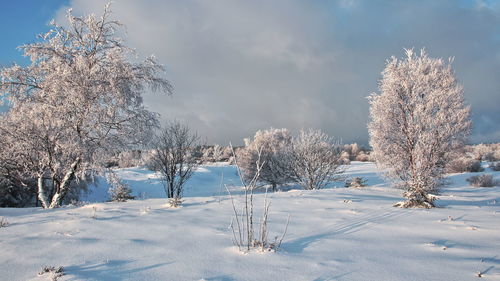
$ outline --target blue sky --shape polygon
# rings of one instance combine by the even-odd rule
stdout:
[[[0,22],[2,38],[0,46],[0,65],[4,66],[12,64],[14,61],[20,64],[23,62],[25,63],[29,62],[21,56],[23,54],[15,47],[34,41],[36,35],[47,31],[47,25],[50,20],[55,17],[58,10],[63,6],[68,5],[69,0],[52,0],[48,1],[40,0],[30,0],[8,1],[1,2],[0,17]]]
[[[113,16],[127,26],[126,42],[142,57],[154,54],[167,69],[167,78],[174,84],[175,94],[171,97],[147,94],[144,101],[149,108],[161,114],[164,119],[176,119],[186,122],[210,143],[242,143],[242,138],[252,136],[256,130],[272,127],[289,129],[296,132],[302,128],[318,128],[347,142],[367,143],[368,104],[366,97],[377,90],[377,83],[386,60],[392,56],[403,57],[403,48],[425,48],[431,57],[455,58],[453,65],[458,79],[464,85],[466,101],[471,104],[474,127],[471,142],[500,142],[500,0],[341,0],[333,1],[273,0],[226,0],[210,1],[188,0],[117,0],[112,4]],[[43,1],[4,1],[0,14],[0,65],[9,65],[14,61],[21,64],[28,62],[15,47],[35,40],[35,35],[48,30],[47,23],[53,18],[63,23],[65,11],[70,5],[76,14],[93,13],[100,14],[106,1],[101,0]]]

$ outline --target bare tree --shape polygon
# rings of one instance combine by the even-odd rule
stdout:
[[[286,129],[272,129],[266,130],[258,130],[252,140],[247,139],[245,148],[239,151],[239,167],[241,167],[244,180],[249,182],[254,179],[256,174],[258,174],[257,180],[271,185],[274,192],[277,186],[291,181],[289,170],[290,169],[287,154],[290,150],[292,139],[290,132]],[[261,162],[262,166],[258,169],[257,162]]]
[[[176,206],[180,204],[183,194],[183,190],[186,182],[190,179],[198,165],[196,160],[192,153],[196,147],[200,145],[200,139],[196,133],[191,133],[188,126],[182,124],[177,121],[173,121],[166,124],[157,135],[154,141],[154,147],[155,151],[151,160],[155,169],[160,172],[164,182],[164,186],[167,196],[170,200],[171,205]]]
[[[303,188],[308,190],[317,189],[321,189],[335,181],[342,180],[345,169],[344,162],[342,156],[342,150],[340,144],[324,133],[319,130],[310,129],[308,130],[301,130],[298,136],[293,139],[293,145],[291,153],[289,153],[292,177],[294,181],[300,184]]]
[[[404,195],[408,200],[395,205],[402,207],[433,207],[434,197],[428,194],[437,189],[443,174],[445,165],[452,151],[462,146],[466,141],[469,134],[471,123],[469,116],[470,109],[464,103],[462,86],[457,83],[451,65],[451,59],[448,64],[442,60],[428,57],[423,49],[419,55],[414,54],[413,50],[406,50],[406,58],[402,60],[393,57],[388,62],[383,72],[379,87],[380,93],[375,93],[370,96],[370,114],[371,120],[369,124],[370,143],[373,148],[373,153],[379,167],[386,169],[388,178],[392,179],[395,185],[404,189]]]

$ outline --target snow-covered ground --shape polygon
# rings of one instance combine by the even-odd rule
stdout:
[[[221,188],[221,181],[231,190],[239,191],[241,184],[235,166],[228,165],[225,163],[214,163],[216,164],[202,166],[198,168],[191,179],[187,182],[184,193],[184,197],[204,197],[213,196],[225,193],[225,189],[222,184],[222,191]],[[130,186],[133,191],[132,195],[137,197],[137,199],[164,198],[167,196],[159,175],[143,167],[135,168],[126,168],[116,170],[117,176]],[[90,187],[90,193],[83,195],[82,200],[88,202],[104,202],[109,199],[108,192],[109,187],[103,178],[98,178],[96,185]]]
[[[378,176],[373,164],[353,162],[348,171],[349,177],[360,176],[368,179],[369,186],[361,189],[335,188],[317,191],[290,190],[272,194],[269,229],[272,235],[280,235],[289,213],[292,218],[280,252],[241,254],[232,243],[232,236],[229,226],[233,214],[230,200],[224,193],[219,197],[222,172],[226,183],[237,195],[239,190],[235,167],[222,165],[201,167],[187,187],[183,207],[174,209],[167,207],[163,189],[153,173],[139,168],[121,169],[119,174],[141,199],[122,203],[91,203],[81,207],[68,207],[52,210],[44,210],[37,208],[15,209],[0,209],[0,213],[11,225],[0,229],[0,280],[47,280],[49,275],[37,276],[42,266],[63,266],[66,274],[60,280],[475,280],[480,271],[484,280],[500,280],[500,188],[473,188],[464,181],[471,174],[455,174],[447,176],[451,183],[444,188],[438,203],[441,207],[432,209],[397,209],[391,205],[401,200],[400,191],[392,189]],[[107,187],[103,183],[87,196],[88,201],[104,201]],[[260,211],[264,195],[258,194],[255,207]],[[500,172],[485,171],[499,179]]]

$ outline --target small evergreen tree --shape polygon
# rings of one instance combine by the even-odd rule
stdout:
[[[131,200],[135,199],[135,197],[131,195],[132,191],[130,188],[128,184],[124,183],[114,172],[108,172],[107,176],[107,180],[110,185],[109,193],[110,197],[110,201],[121,202],[126,202],[127,200]]]

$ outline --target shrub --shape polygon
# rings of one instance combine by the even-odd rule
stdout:
[[[480,172],[484,171],[479,160],[464,157],[460,157],[451,161],[446,164],[446,171],[450,173],[476,172]]]
[[[42,268],[41,272],[38,273],[39,276],[46,275],[44,274],[49,274],[52,281],[56,281],[61,277],[64,275],[64,268],[61,266],[57,267],[57,268],[53,266],[46,266]]]
[[[120,152],[120,153],[117,157],[117,161],[118,167],[123,168],[138,166],[144,165],[142,160],[143,156],[143,151],[139,150],[128,150],[126,151]]]
[[[286,234],[290,220],[289,215],[283,232],[281,236],[275,236],[272,242],[269,241],[269,233],[268,229],[269,219],[269,210],[271,203],[268,197],[268,191],[267,187],[264,197],[264,203],[261,217],[258,222],[258,227],[254,214],[256,213],[254,209],[254,192],[257,187],[257,182],[264,164],[261,159],[259,154],[255,162],[256,166],[254,177],[250,180],[244,180],[242,172],[240,169],[238,154],[233,152],[233,158],[238,170],[238,174],[245,190],[243,206],[236,206],[234,199],[226,185],[226,189],[230,197],[234,214],[230,227],[231,227],[233,235],[233,242],[241,252],[248,252],[253,249],[257,249],[261,251],[277,251],[280,247],[283,240]],[[238,210],[242,210],[240,213]]]
[[[27,179],[28,185],[24,187],[19,181],[19,183],[0,174],[0,207],[24,207],[29,206],[34,204],[36,196],[36,191],[34,187],[34,182]]]
[[[468,171],[471,172],[480,172],[484,171],[484,168],[482,168],[481,163],[480,161],[476,161],[474,162],[469,166],[468,167]]]
[[[260,168],[258,182],[263,182],[271,185],[273,190],[276,190],[276,187],[291,181],[289,164],[290,160],[289,153],[292,142],[292,138],[290,132],[286,129],[271,129],[267,130],[261,130],[257,131],[253,139],[245,139],[246,145],[244,149],[241,149],[237,155],[239,165],[243,173],[243,178],[246,182],[250,182],[254,178],[257,173],[257,168]],[[256,163],[258,159],[263,167],[259,167]]]
[[[324,188],[335,181],[343,180],[345,168],[341,156],[342,152],[339,143],[329,136],[319,130],[302,130],[296,138],[293,138],[292,145],[292,151],[290,154],[290,160],[291,172],[293,181],[297,183],[307,190],[320,189]]]
[[[480,144],[473,146],[473,147],[472,151],[475,158],[479,160],[488,161],[496,161],[497,159],[498,153],[500,149],[500,145],[498,144]]]
[[[344,158],[348,158],[348,160],[353,161],[361,161],[365,162],[368,161],[372,161],[370,157],[369,156],[370,150],[366,148],[363,146],[361,146],[356,143],[351,143],[353,144],[347,144],[343,145],[342,150],[342,157]]]
[[[105,167],[108,168],[115,167],[124,168],[141,166],[145,166],[149,168],[152,164],[152,158],[155,152],[154,149],[146,150],[140,150],[136,149],[134,150],[127,150],[119,152],[118,154],[110,158],[105,161]]]
[[[203,146],[199,148],[202,155],[201,160],[200,158],[202,164],[203,163],[215,162],[214,157],[214,147],[208,146]]]
[[[346,182],[345,187],[349,187],[358,188],[366,186],[366,184],[367,180],[362,178],[363,177],[355,177],[347,181]]]
[[[483,174],[481,175],[473,176],[466,179],[469,183],[471,186],[480,187],[493,187],[499,184],[499,181],[493,179],[493,176],[490,174]]]
[[[341,154],[341,159],[344,165],[350,165],[350,156],[349,152],[348,152],[344,150],[343,150]]]
[[[229,147],[223,147],[217,144],[216,144],[212,146],[204,146],[206,145],[200,146],[200,148],[201,158],[196,160],[198,160],[202,163],[206,163],[223,162],[228,161],[231,155],[231,151]]]
[[[0,228],[5,227],[7,227],[9,225],[8,221],[3,218],[0,218]]]
[[[500,162],[495,162],[497,163],[490,163],[489,168],[490,168],[494,171],[500,171]]]
[[[356,156],[355,160],[357,161],[366,162],[370,161],[370,158],[368,154],[367,154],[363,151],[361,152]]]
[[[126,202],[127,200],[131,200],[135,198],[135,197],[131,195],[132,190],[130,189],[128,185],[119,179],[115,173],[111,172],[107,174],[107,178],[108,182],[111,186],[109,190],[110,197],[110,201],[121,202]]]

